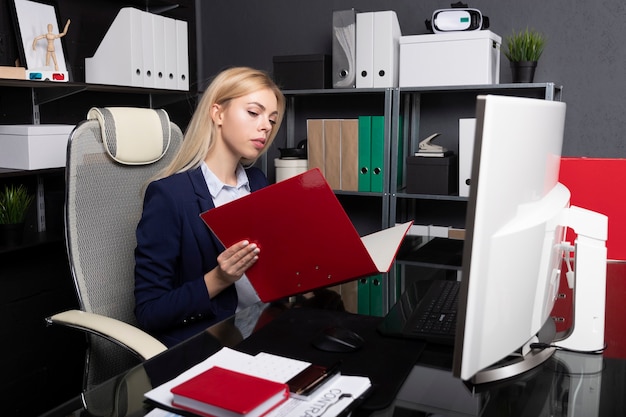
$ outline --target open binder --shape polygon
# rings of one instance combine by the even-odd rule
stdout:
[[[269,186],[229,203],[202,213],[201,217],[225,247],[246,239],[260,247],[259,260],[245,273],[261,300],[267,302],[360,278],[388,271],[412,222],[402,224],[360,237],[346,213],[320,171],[316,168]]]

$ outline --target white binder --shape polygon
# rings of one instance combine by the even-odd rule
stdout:
[[[164,40],[165,62],[165,88],[174,90],[178,89],[178,60],[177,31],[176,20],[172,18],[163,17],[165,41]]]
[[[166,40],[165,35],[165,26],[164,17],[156,14],[151,14],[152,20],[152,48],[154,55],[154,84],[156,88],[166,88],[166,51],[165,44]]]
[[[142,40],[142,46],[141,50],[143,62],[143,83],[144,87],[152,88],[156,87],[155,78],[155,58],[153,30],[153,22],[152,15],[148,13],[142,13],[141,16]]]
[[[398,86],[399,62],[399,40],[401,36],[401,32],[396,12],[391,11],[380,11],[374,13],[373,79],[373,87],[389,88]]]
[[[476,118],[463,118],[459,120],[459,150],[458,155],[459,173],[459,196],[468,197],[469,195],[471,171],[472,167],[473,153],[475,138],[475,132]]]
[[[186,21],[176,20],[177,44],[177,55],[176,60],[178,68],[177,75],[178,90],[189,90],[189,69],[188,46],[188,26]]]
[[[374,54],[374,12],[365,12],[356,14],[356,68],[357,72],[356,77],[356,88],[372,88],[374,85],[373,76]]]

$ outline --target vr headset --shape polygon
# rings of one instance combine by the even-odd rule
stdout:
[[[434,12],[431,20],[426,20],[426,26],[428,30],[436,34],[437,33],[461,31],[472,31],[486,29],[489,27],[489,19],[481,13],[478,9],[463,7],[454,7],[450,9],[439,9]]]

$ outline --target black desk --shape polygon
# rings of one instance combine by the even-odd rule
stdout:
[[[360,332],[368,342],[358,355],[343,357],[344,374],[369,374],[377,388],[353,415],[385,414],[396,417],[457,416],[585,416],[626,416],[626,360],[623,356],[581,355],[558,353],[542,365],[516,378],[487,386],[471,387],[451,377],[452,350],[437,346],[425,346],[419,342],[382,338],[374,330],[379,318],[311,308],[286,309],[276,306],[258,305],[212,327],[183,343],[113,379],[89,392],[86,398],[91,409],[88,414],[76,400],[49,412],[46,416],[90,415],[144,416],[148,411],[143,402],[143,394],[151,388],[168,380],[206,358],[225,345],[249,353],[265,351],[321,363],[333,363],[337,355],[314,350],[309,344],[316,330],[330,324],[340,324]],[[609,265],[608,283],[618,282],[618,294],[626,294],[626,263]],[[607,326],[607,340],[616,340],[610,332],[622,334],[625,326]],[[607,303],[607,315],[612,306]],[[619,323],[624,323],[625,318],[621,317]],[[625,298],[620,296],[621,305]]]

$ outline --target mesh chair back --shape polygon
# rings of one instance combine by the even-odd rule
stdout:
[[[135,230],[142,212],[143,192],[149,180],[171,160],[182,141],[182,131],[165,116],[166,121],[163,125],[171,139],[169,147],[162,158],[153,163],[128,165],[117,162],[105,151],[100,123],[96,120],[87,120],[78,125],[69,138],[66,173],[66,239],[71,268],[81,308],[85,311],[96,313],[136,325],[134,313],[134,250],[136,245]],[[139,361],[130,353],[104,338],[91,335],[89,341],[84,386],[88,388],[124,371]]]

